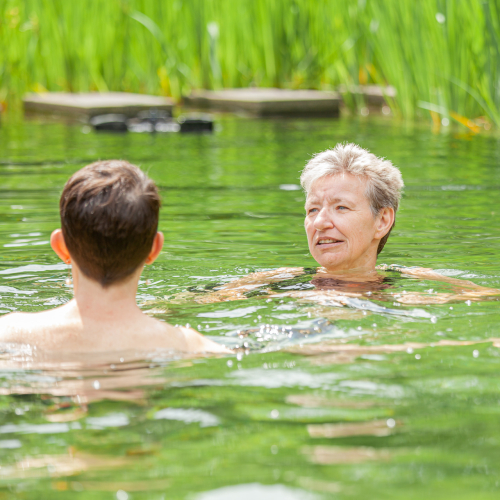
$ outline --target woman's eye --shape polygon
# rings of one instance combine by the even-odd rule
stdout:
[[[308,209],[307,213],[310,214],[318,211],[318,209],[316,208],[311,208],[309,209]]]
[[[340,210],[348,210],[348,208],[344,206],[338,206],[337,209]]]

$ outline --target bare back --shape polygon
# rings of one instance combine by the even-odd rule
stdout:
[[[120,321],[113,318],[96,321],[78,313],[78,309],[74,300],[60,307],[37,313],[12,313],[0,318],[0,343],[31,344],[44,351],[59,352],[81,352],[130,351],[151,351],[157,349],[163,349],[184,352],[230,352],[222,346],[211,341],[191,328],[177,328],[149,317],[141,312],[133,311]]]

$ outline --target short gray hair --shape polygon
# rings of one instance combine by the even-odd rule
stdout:
[[[335,147],[317,154],[307,163],[299,179],[307,195],[313,183],[322,177],[348,173],[355,176],[365,177],[368,181],[366,195],[370,203],[371,211],[376,217],[384,207],[393,207],[395,214],[398,209],[402,191],[404,184],[400,170],[393,165],[389,160],[377,157],[373,154],[355,144],[349,143],[343,144],[339,143]],[[381,252],[395,223],[390,230],[380,241],[377,253]]]

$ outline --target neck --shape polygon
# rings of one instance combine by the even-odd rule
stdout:
[[[376,246],[372,244],[372,247],[363,255],[354,261],[342,266],[338,266],[324,267],[320,268],[320,272],[324,272],[333,275],[339,276],[344,275],[353,277],[354,276],[365,276],[376,273],[376,267],[377,259]],[[377,242],[376,241],[378,247],[378,240]]]
[[[378,274],[375,268],[366,268],[344,269],[331,269],[322,267],[317,270],[318,274],[323,274],[340,278],[357,279],[366,280],[378,275]]]
[[[142,268],[125,281],[105,288],[97,282],[84,276],[75,264],[73,266],[74,300],[82,320],[92,320],[102,322],[123,322],[138,314],[142,314],[136,303],[136,297],[138,282]]]

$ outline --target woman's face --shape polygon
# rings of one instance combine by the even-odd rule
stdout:
[[[377,250],[380,239],[388,232],[394,220],[394,212],[392,208],[383,208],[378,216],[374,217],[371,211],[369,201],[365,194],[367,179],[346,173],[337,175],[322,177],[313,183],[307,196],[305,208],[306,209],[305,226],[310,252],[315,260],[329,271],[360,270],[373,270],[376,264]]]

